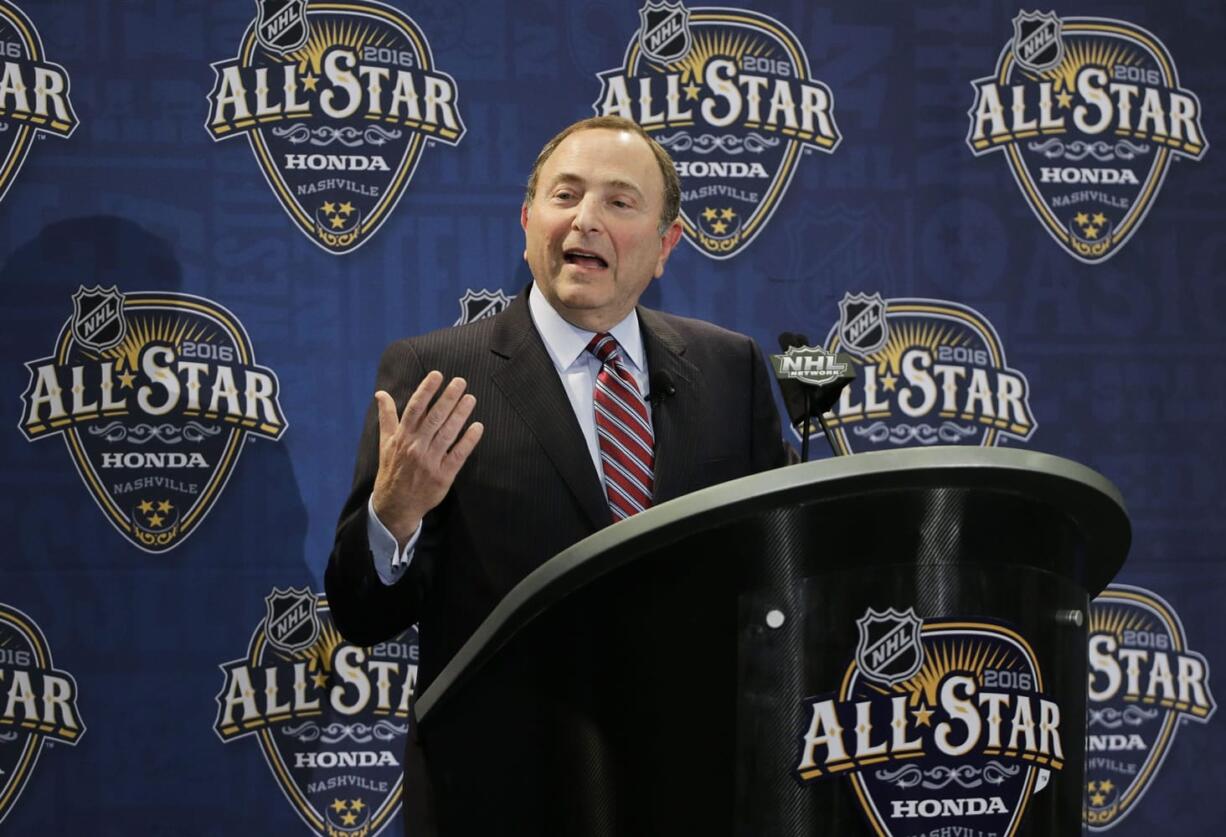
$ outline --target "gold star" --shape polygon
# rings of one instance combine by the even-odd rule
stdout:
[[[1057,101],[1060,108],[1065,109],[1070,109],[1072,102],[1071,94],[1066,91],[1057,95]]]
[[[1093,781],[1089,781],[1087,785],[1088,791],[1093,792],[1097,789],[1097,782]]]
[[[133,388],[135,374],[130,372],[120,373],[118,377],[121,383],[121,387],[130,389]]]
[[[361,811],[365,806],[361,799],[355,799],[350,802],[350,806],[352,810],[357,811]]]
[[[1084,226],[1089,222],[1089,216],[1082,212],[1078,212],[1074,217],[1074,221],[1076,224]]]
[[[882,383],[885,390],[890,391],[895,391],[896,389],[897,377],[892,375],[887,375],[882,377]]]
[[[912,710],[912,714],[915,716],[917,725],[924,726],[931,726],[930,719],[933,712],[926,707],[926,705],[921,705],[922,709]]]
[[[1094,223],[1101,226],[1105,224],[1107,220],[1106,216],[1100,212],[1094,215],[1093,218]]]
[[[1114,784],[1111,780],[1107,779],[1099,783],[1099,788],[1102,792],[1107,793],[1111,792],[1114,788]]]
[[[138,509],[142,512],[146,513],[150,513],[153,509],[153,505],[149,500],[144,500],[138,505]]]
[[[1085,237],[1089,239],[1093,239],[1097,238],[1098,234],[1098,228],[1094,226],[1087,226],[1084,230]]]
[[[344,224],[344,220],[338,215],[330,219],[330,224],[333,229],[338,229],[342,228]]]
[[[150,514],[148,517],[149,525],[153,527],[159,527],[164,522],[164,518],[160,515],[156,514]]]
[[[732,208],[728,207],[721,210],[721,217],[725,220],[731,221],[735,217],[735,213]]]
[[[303,77],[303,86],[305,90],[316,91],[318,79],[315,75],[309,73]]]
[[[1102,806],[1105,802],[1106,797],[1102,794],[1096,794],[1091,795],[1091,804],[1095,806]]]
[[[709,221],[713,221],[717,217],[717,213],[715,209],[710,207],[708,207],[703,210],[702,216],[705,220]]]
[[[354,206],[349,202],[347,201],[339,206],[338,211],[342,214],[346,216],[350,215],[354,210]]]
[[[326,674],[319,672],[312,676],[312,679],[316,687],[321,689],[325,687],[328,679]]]
[[[344,800],[336,799],[329,807],[338,812],[346,810],[347,804]]]
[[[172,504],[167,500],[163,500],[165,501],[161,501],[157,504],[159,512],[170,512],[173,508]]]
[[[336,207],[333,203],[329,201],[324,203],[321,208],[324,213],[330,215],[336,212]]]
[[[713,230],[717,234],[722,234],[726,232],[727,226],[723,221],[716,221],[711,225]]]
[[[692,82],[682,89],[685,91],[687,100],[697,100],[700,91],[700,87]]]
[[[346,813],[341,816],[341,820],[344,825],[355,825],[357,818],[356,814],[352,813]]]

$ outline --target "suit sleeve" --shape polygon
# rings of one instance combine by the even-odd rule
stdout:
[[[752,417],[751,436],[753,470],[758,472],[785,465],[789,463],[788,450],[782,438],[780,421],[765,359],[755,341],[750,338],[751,358]]]
[[[378,467],[379,435],[377,406],[372,400],[366,415],[357,455],[351,491],[342,510],[325,576],[325,588],[335,624],[346,639],[360,645],[367,645],[393,638],[415,623],[429,582],[431,564],[427,537],[429,518],[424,522],[414,561],[395,584],[387,585],[378,575],[367,538],[368,504]],[[385,390],[394,398],[398,415],[426,372],[408,340],[388,346],[381,359],[375,388]]]

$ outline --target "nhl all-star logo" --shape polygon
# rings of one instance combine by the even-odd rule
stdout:
[[[907,679],[917,672],[923,664],[923,649],[920,643],[920,629],[923,623],[911,607],[904,612],[891,608],[883,612],[869,608],[857,622],[859,640],[855,654],[856,662],[864,676],[890,686]]]
[[[66,138],[72,134],[78,122],[69,97],[70,83],[68,74],[61,65],[47,61],[41,38],[32,22],[21,9],[8,0],[0,0],[0,49],[3,53],[3,76],[0,80],[0,200],[4,196],[24,162],[36,136],[49,135]]]
[[[4,687],[4,700],[0,702],[0,823],[13,809],[36,766],[44,743],[55,742],[76,746],[86,730],[77,706],[77,686],[72,674],[55,667],[46,638],[37,622],[21,610],[0,602],[0,682]]]
[[[275,587],[265,600],[267,612],[265,623],[265,634],[272,645],[278,650],[289,653],[304,649],[314,644],[319,637],[320,623],[316,607],[316,596],[307,588],[291,588],[285,591]]]
[[[260,0],[259,14],[244,34],[236,57],[213,64],[216,77],[206,127],[216,142],[244,135],[270,187],[296,226],[316,244],[331,254],[349,253],[366,242],[388,218],[405,191],[425,148],[436,143],[457,146],[466,131],[458,107],[458,90],[452,77],[436,68],[429,44],[417,24],[401,11],[374,0],[350,0],[344,3],[310,0],[298,15],[302,0]]]
[[[460,316],[452,325],[459,326],[497,315],[503,311],[514,298],[514,294],[509,296],[500,289],[492,291],[486,289],[476,290],[469,288],[459,300]]]
[[[1058,18],[1054,13],[1022,12],[1014,21],[1015,36],[1002,48],[993,75],[972,81],[976,97],[969,111],[968,147],[977,156],[999,153],[1005,157],[1020,191],[1045,230],[1073,257],[1088,264],[1102,262],[1114,256],[1138,230],[1154,203],[1174,158],[1200,160],[1209,146],[1201,126],[1201,105],[1196,93],[1181,87],[1176,66],[1164,43],[1149,31],[1123,20],[1087,17]]]
[[[51,355],[26,363],[31,378],[22,397],[24,408],[19,427],[29,442],[61,436],[77,469],[105,517],[132,543],[147,552],[160,553],[176,547],[203,521],[227,482],[249,437],[277,440],[287,427],[279,402],[279,384],[274,371],[257,364],[247,331],[231,312],[212,301],[194,295],[160,292],[127,292],[82,286],[73,297],[74,312],[62,326]]]
[[[1027,639],[1011,626],[970,618],[948,617],[919,620],[911,608],[904,612],[892,608],[882,613],[870,609],[858,623],[862,639],[836,690],[805,699],[793,777],[799,782],[850,781],[861,809],[873,832],[884,837],[943,833],[1014,835],[1032,796],[1046,788],[1053,772],[1064,769],[1065,747],[1060,728],[1062,707],[1048,695],[1037,657]],[[874,638],[865,652],[865,628]],[[904,665],[912,672],[900,677],[897,669]],[[950,735],[952,729],[968,732],[965,736]],[[916,645],[919,651],[895,652]],[[882,664],[888,672],[872,670]]]
[[[685,8],[682,3],[647,3],[639,12],[639,30],[629,39],[622,66],[600,73],[601,90],[592,107],[598,115],[619,115],[639,122],[675,160],[682,184],[681,217],[686,239],[705,255],[721,260],[737,255],[761,232],[784,197],[803,153],[813,150],[831,154],[842,140],[833,116],[834,100],[829,87],[811,76],[808,58],[794,34],[779,20],[744,8]]]
[[[1106,831],[1118,825],[1137,806],[1155,780],[1181,726],[1206,724],[1217,709],[1209,685],[1210,666],[1202,654],[1189,648],[1181,619],[1170,603],[1152,590],[1124,584],[1112,584],[1091,603],[1088,633],[1089,676],[1084,817],[1090,831]]]
[[[979,311],[954,301],[920,298],[882,298],[880,294],[847,293],[840,305],[840,319],[828,331],[823,347],[830,352],[843,352],[855,366],[855,379],[844,388],[825,424],[839,453],[941,444],[999,445],[1006,440],[1028,441],[1037,427],[1029,402],[1029,384],[1024,374],[1008,364],[1001,341],[992,323]]]
[[[665,64],[680,60],[688,54],[693,43],[689,27],[689,12],[681,2],[672,3],[668,2],[653,3],[649,1],[640,11],[640,47],[644,56],[658,63]]]
[[[256,0],[258,17],[255,24],[257,39],[262,46],[272,51],[282,53],[298,49],[306,43],[309,33],[309,23],[306,16],[306,0]]]
[[[263,756],[282,793],[311,832],[322,837],[371,837],[383,831],[399,809],[404,776],[400,759],[409,729],[409,706],[416,686],[418,649],[415,628],[395,639],[366,648],[346,643],[336,629],[325,597],[292,587],[287,593],[275,588],[267,598],[270,615],[256,624],[245,656],[220,666],[225,682],[216,697],[218,708],[214,731],[225,744],[250,736],[257,738]],[[289,633],[297,633],[306,620],[314,622],[312,642],[290,649],[272,635],[285,627],[273,615],[274,600],[278,616],[299,609]],[[308,620],[301,596],[313,598]]]

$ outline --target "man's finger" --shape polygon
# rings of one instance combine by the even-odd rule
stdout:
[[[474,422],[468,428],[443,459],[440,467],[448,480],[452,480],[466,461],[484,434],[484,425],[480,422]]]
[[[457,377],[452,379],[443,390],[420,424],[418,430],[432,441],[454,409],[462,396],[466,387],[466,381],[462,378]]]
[[[442,383],[443,379],[443,373],[433,370],[425,376],[407,402],[399,423],[407,432],[415,432],[420,424],[426,412],[426,408]]]
[[[386,391],[381,390],[376,392],[374,396],[376,405],[381,440],[386,439],[394,433],[397,427],[397,420],[394,401]]]
[[[453,445],[474,409],[476,400],[472,394],[465,394],[459,400],[430,444],[432,451],[439,457],[446,453]]]

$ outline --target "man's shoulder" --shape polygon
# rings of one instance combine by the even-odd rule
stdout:
[[[645,327],[661,336],[666,336],[670,331],[688,345],[695,344],[703,344],[718,347],[742,347],[751,342],[751,338],[744,334],[701,319],[673,314],[653,309],[639,307],[640,322]]]

